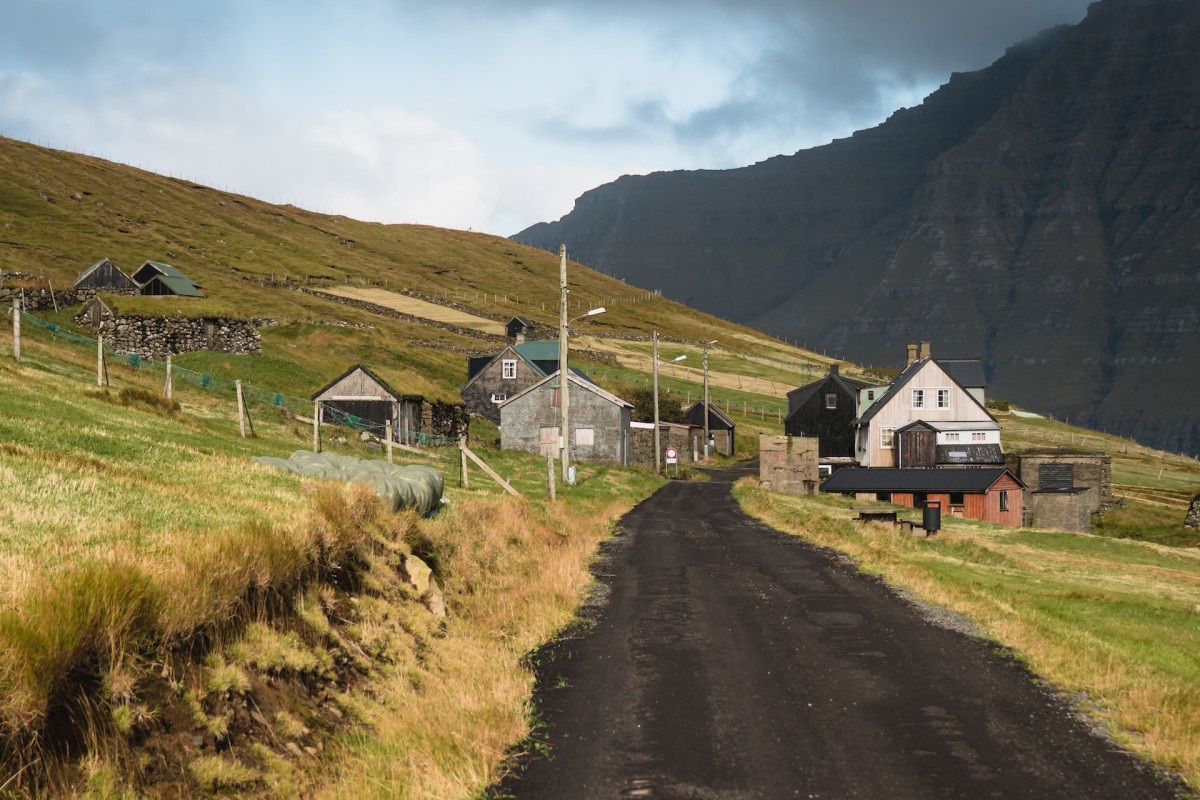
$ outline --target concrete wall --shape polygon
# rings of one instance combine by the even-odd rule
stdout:
[[[571,439],[571,459],[575,461],[590,461],[628,466],[630,462],[630,410],[628,406],[620,406],[571,381],[569,395],[569,423]],[[501,449],[517,449],[535,453],[541,452],[541,429],[559,426],[559,408],[552,404],[558,382],[555,378],[501,406]],[[589,446],[577,444],[581,428],[591,428],[594,444]]]
[[[773,491],[795,495],[811,495],[817,493],[819,485],[818,463],[819,459],[819,440],[815,438],[801,437],[759,435],[760,465],[760,479],[764,486]]]
[[[1031,517],[1031,524],[1036,527],[1086,533],[1091,531],[1091,521],[1092,511],[1096,504],[1094,489],[1089,488],[1084,490],[1066,491],[1049,491],[1029,492],[1026,496]]]

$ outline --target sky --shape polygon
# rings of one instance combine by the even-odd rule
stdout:
[[[898,108],[914,106],[956,72],[981,69],[1003,55],[1006,48],[1052,25],[1078,23],[1087,12],[1086,0],[408,0],[0,0],[0,136],[95,156],[273,202],[370,221],[425,224],[507,236],[570,212],[579,194],[624,175],[681,169],[727,169],[821,145],[878,124]]]

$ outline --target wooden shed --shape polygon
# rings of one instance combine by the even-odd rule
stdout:
[[[321,424],[347,424],[368,429],[382,436],[388,421],[392,422],[393,440],[405,443],[414,440],[421,431],[424,398],[420,395],[400,395],[362,364],[354,366],[311,396],[314,401],[319,401]]]
[[[173,267],[164,263],[147,259],[131,278],[141,287],[142,294],[155,296],[170,295],[197,297],[206,297],[205,293],[200,286]]]
[[[716,406],[711,401],[708,405],[708,426],[710,435],[713,439],[713,451],[726,456],[733,456],[735,447],[735,435],[736,423]],[[694,404],[684,412],[687,421],[703,429],[705,421],[703,406],[703,400]]]
[[[140,289],[139,285],[108,258],[104,258],[89,267],[76,278],[73,284],[75,288],[89,288],[113,290],[122,290],[136,292]]]

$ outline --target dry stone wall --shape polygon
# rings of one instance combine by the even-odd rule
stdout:
[[[97,332],[106,342],[120,352],[134,353],[147,358],[158,358],[205,349],[236,354],[262,355],[261,335],[254,324],[272,324],[270,320],[240,320],[221,318],[115,316],[105,311]],[[83,313],[76,317],[77,324],[88,325],[90,320]]]

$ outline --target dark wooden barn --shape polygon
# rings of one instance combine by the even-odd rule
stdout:
[[[819,458],[853,457],[855,450],[855,434],[852,424],[857,415],[858,394],[860,389],[870,388],[870,384],[841,376],[837,364],[833,364],[827,377],[788,392],[789,412],[784,428],[786,435],[818,439]]]
[[[75,288],[91,288],[113,290],[122,290],[136,292],[140,289],[139,285],[108,258],[104,258],[92,265],[77,277],[73,284]]]
[[[381,379],[361,364],[351,368],[313,395],[312,399],[319,402],[322,424],[353,424],[357,427],[365,427],[382,436],[387,422],[391,420],[394,440],[404,443],[413,441],[421,431],[424,399],[421,395],[400,395]]]
[[[735,433],[736,425],[732,419],[711,402],[708,405],[708,428],[713,441],[713,451],[726,456],[733,456],[735,448]],[[703,402],[699,401],[685,411],[686,421],[698,426],[703,429],[705,420]]]
[[[528,319],[520,316],[514,316],[506,325],[506,334],[511,343],[516,344],[521,344],[535,333],[537,325]]]

